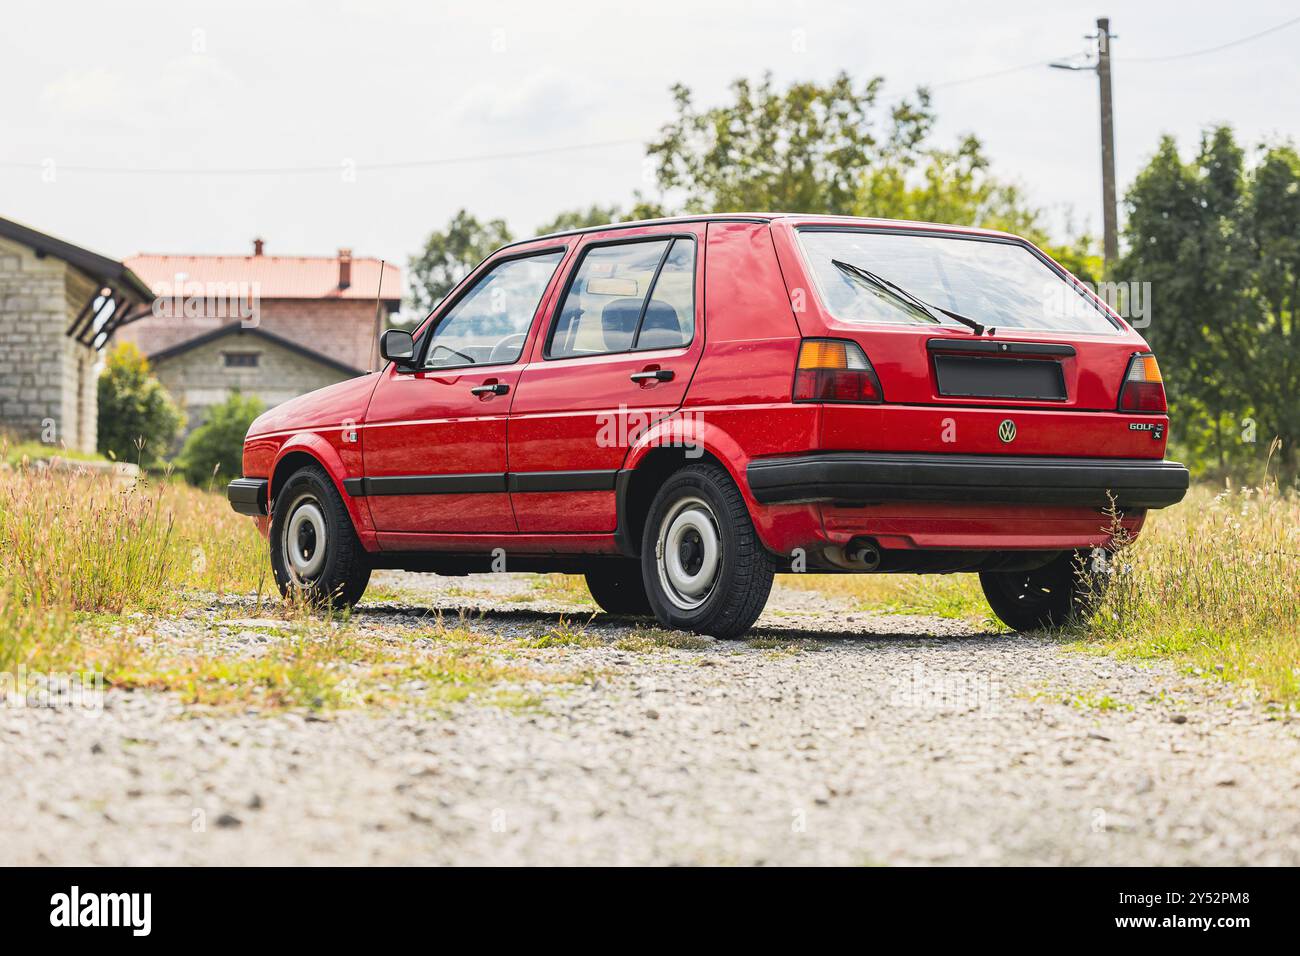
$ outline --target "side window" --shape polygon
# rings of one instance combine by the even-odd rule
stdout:
[[[695,245],[693,241],[679,238],[675,240],[655,282],[649,304],[633,347],[638,350],[673,348],[687,346],[693,339],[695,318],[694,299],[695,273]]]
[[[590,248],[585,254],[554,323],[546,354],[549,359],[623,352],[638,349],[666,348],[689,344],[693,335],[694,242],[681,239],[659,239]]]
[[[424,367],[433,369],[485,365],[511,364],[519,359],[529,329],[544,291],[563,255],[560,250],[533,256],[506,260],[490,270],[441,318],[433,331]]]

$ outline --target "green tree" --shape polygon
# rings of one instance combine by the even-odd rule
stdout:
[[[1166,136],[1127,194],[1126,253],[1118,273],[1126,280],[1152,283],[1153,320],[1144,334],[1160,356],[1181,445],[1224,472],[1247,463],[1258,465],[1271,437],[1282,437],[1282,468],[1295,469],[1295,441],[1300,438],[1300,338],[1296,313],[1300,275],[1300,157],[1290,144],[1263,148],[1251,166],[1228,127],[1216,127],[1204,133],[1197,157],[1184,163],[1173,139]]]
[[[844,72],[824,86],[797,82],[784,91],[776,90],[767,74],[756,85],[743,78],[732,83],[732,104],[697,110],[686,86],[673,87],[677,116],[646,149],[649,157],[657,162],[657,182],[662,189],[682,195],[688,212],[781,211],[907,219],[1000,229],[1031,239],[1082,279],[1095,282],[1101,278],[1101,263],[1093,237],[1079,234],[1060,244],[1051,238],[1042,211],[1029,203],[1019,186],[994,177],[978,137],[966,135],[950,150],[929,143],[934,117],[925,89],[884,111],[876,105],[883,80],[877,77],[858,89]]]
[[[266,407],[254,396],[244,397],[236,390],[226,401],[210,407],[206,421],[192,432],[185,443],[178,460],[182,472],[190,483],[202,487],[212,484],[219,486],[242,474],[243,443],[251,423]]]
[[[625,210],[616,204],[605,206],[593,204],[585,209],[576,209],[563,211],[537,228],[536,234],[540,235],[575,230],[607,224],[666,217],[669,213],[661,204],[637,192],[632,206]]]
[[[980,139],[968,133],[953,150],[933,146],[884,156],[880,162],[863,170],[853,215],[976,226],[1008,232],[1027,238],[1045,250],[1078,277],[1095,283],[1101,279],[1101,261],[1094,238],[1080,234],[1060,244],[1053,240],[1044,222],[1044,212],[1030,203],[1019,186],[993,176]]]
[[[154,465],[167,454],[184,423],[184,416],[176,407],[163,387],[151,373],[147,359],[133,343],[121,342],[111,350],[97,384],[97,405],[98,409],[97,446],[100,453],[122,461],[137,462],[146,466]]]
[[[445,229],[432,231],[419,255],[409,258],[408,269],[411,281],[410,298],[412,312],[422,319],[463,277],[494,250],[511,241],[512,237],[504,220],[495,219],[482,222],[462,208],[453,217]]]
[[[538,226],[536,230],[536,235],[547,235],[553,233],[564,232],[621,221],[623,217],[622,211],[618,205],[602,206],[598,204],[593,204],[587,208],[562,211],[550,220]]]
[[[774,87],[770,72],[754,83],[742,77],[731,84],[733,103],[701,110],[695,107],[690,90],[679,83],[672,88],[677,116],[661,129],[660,138],[647,147],[647,155],[657,162],[657,182],[661,189],[682,194],[687,212],[781,211],[850,214],[857,206],[861,173],[886,156],[899,160],[913,153],[928,134],[933,121],[927,92],[918,89],[914,100],[897,103],[882,120],[876,103],[883,80],[877,76],[858,89],[847,73],[840,73],[825,86],[810,82],[795,83],[782,92]]]

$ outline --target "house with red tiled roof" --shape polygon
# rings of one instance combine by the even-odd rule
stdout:
[[[303,393],[363,373],[375,366],[379,323],[400,306],[401,269],[372,258],[355,257],[345,248],[332,257],[267,255],[259,238],[250,256],[141,254],[126,259],[124,264],[150,287],[155,297],[149,315],[118,328],[113,341],[133,341],[149,359],[157,377],[186,412],[191,428],[205,420],[208,408],[225,400],[234,391],[257,396],[269,407]]]

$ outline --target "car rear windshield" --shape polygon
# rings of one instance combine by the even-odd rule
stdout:
[[[901,231],[826,230],[807,228],[799,230],[799,240],[812,269],[824,307],[835,317],[844,321],[883,324],[929,324],[918,310],[906,308],[890,296],[834,264],[835,260],[873,273],[932,306],[950,310],[991,327],[1114,333],[1119,327],[1088,298],[1024,244],[1006,240],[944,236]],[[937,312],[935,324],[960,324]]]

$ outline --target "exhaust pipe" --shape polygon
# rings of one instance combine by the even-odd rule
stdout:
[[[854,539],[846,550],[846,555],[850,561],[861,566],[864,571],[875,571],[879,569],[882,559],[881,551],[875,541],[870,539]]]

